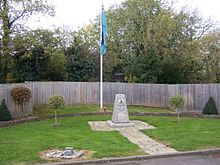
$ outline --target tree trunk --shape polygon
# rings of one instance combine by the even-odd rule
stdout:
[[[55,109],[55,126],[57,126],[57,113]]]
[[[177,109],[177,121],[179,121],[179,109]]]
[[[9,13],[8,0],[3,0],[3,4],[2,21],[3,25],[2,26],[3,35],[2,36],[2,51],[3,53],[1,57],[0,76],[0,83],[5,83],[6,81],[9,70],[11,56],[10,55],[10,31],[11,29],[9,17]]]

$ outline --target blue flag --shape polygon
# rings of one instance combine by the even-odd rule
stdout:
[[[106,53],[106,38],[108,29],[107,28],[106,16],[105,15],[104,6],[102,6],[101,21],[101,41],[100,50],[100,54],[103,55]]]

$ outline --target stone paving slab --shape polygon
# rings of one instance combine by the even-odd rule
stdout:
[[[107,121],[90,121],[88,122],[90,126],[93,131],[112,131],[119,130],[128,129],[127,127],[123,128],[114,128],[110,127],[107,123]],[[155,129],[155,127],[144,122],[136,120],[130,120],[131,123],[134,123],[134,127],[129,127],[129,129],[135,128],[136,129],[140,130],[151,129]]]
[[[93,131],[115,131],[115,130],[120,132],[120,134],[127,138],[131,142],[138,145],[143,151],[151,155],[161,154],[168,153],[174,153],[178,152],[176,150],[158,142],[154,140],[148,136],[139,131],[140,130],[151,129],[155,129],[155,127],[144,122],[135,120],[134,121],[130,121],[134,123],[134,127],[114,128],[113,128],[108,125],[106,121],[90,121],[88,122],[90,126]]]

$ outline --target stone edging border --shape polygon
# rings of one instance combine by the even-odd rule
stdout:
[[[95,164],[100,165],[112,163],[127,162],[131,162],[147,160],[152,159],[162,158],[173,157],[185,156],[196,155],[207,155],[216,154],[220,154],[220,148],[215,148],[217,149],[198,150],[192,151],[181,152],[169,154],[149,155],[151,156],[146,155],[140,156],[123,157],[121,158],[108,158],[104,159],[90,160],[83,161],[71,162],[65,162],[66,165],[93,165]],[[53,165],[63,165],[63,162],[58,162],[60,163],[53,163]],[[47,163],[45,164],[40,164],[43,165],[50,165]]]
[[[52,119],[55,117],[52,115],[44,117],[28,117],[21,119],[17,119],[9,121],[0,122],[0,127],[4,127],[12,125],[22,124],[22,123],[38,121],[48,119]],[[82,116],[87,116],[94,115],[96,116],[101,115],[103,116],[108,115],[112,115],[112,112],[80,112],[82,113],[78,113],[66,114],[56,116],[59,118],[67,117]],[[132,116],[170,116],[172,117],[177,115],[174,113],[159,113],[141,112],[130,112],[129,115]],[[194,113],[181,113],[180,116],[183,117],[188,117],[203,118],[216,119],[220,119],[220,115],[206,115]]]

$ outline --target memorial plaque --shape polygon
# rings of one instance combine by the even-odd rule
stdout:
[[[129,117],[127,108],[126,99],[124,94],[116,94],[115,99],[113,113],[111,121],[107,121],[108,125],[112,127],[121,127],[134,126],[134,123],[132,123],[129,121]]]

